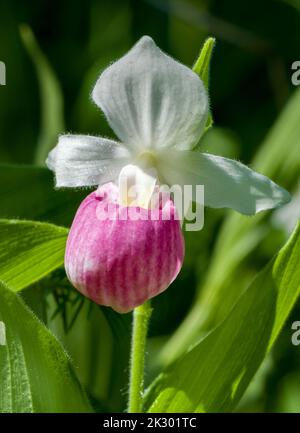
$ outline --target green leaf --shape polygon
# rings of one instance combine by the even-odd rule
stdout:
[[[212,53],[216,42],[215,38],[211,37],[209,37],[205,42],[193,67],[193,71],[199,75],[199,76],[202,80],[207,90],[208,90],[209,86],[209,72]]]
[[[53,174],[49,169],[30,166],[8,165],[0,165],[0,218],[18,218],[43,221],[51,222],[60,225],[69,226],[80,203],[88,192],[80,190],[76,191],[72,190],[54,190],[54,183]]]
[[[209,89],[209,78],[210,64],[213,50],[216,42],[215,38],[209,37],[205,42],[201,50],[198,58],[195,63],[193,67],[193,71],[201,78],[208,92]],[[213,119],[211,113],[209,113],[205,129],[206,131],[211,127],[213,123]]]
[[[240,399],[264,358],[270,350],[295,303],[300,292],[300,223],[291,238],[278,254],[257,277],[237,302],[230,313],[222,323],[205,338],[188,352],[165,370],[152,385],[146,394],[145,405],[148,412],[225,412],[232,411]]]
[[[40,223],[29,221],[7,220],[0,220],[0,279],[9,285],[13,290],[18,291],[40,279],[55,269],[63,264],[65,247],[68,230],[64,228],[44,223]]]
[[[54,314],[62,304],[52,296],[51,291],[56,298],[58,290],[64,295],[58,283],[54,283],[57,290],[53,290],[53,284],[49,278],[49,288],[44,287],[48,281],[44,279],[40,286],[51,295],[46,298],[47,306],[47,325],[67,350],[76,365],[78,377],[88,393],[104,407],[106,412],[118,412],[123,410],[127,403],[127,394],[119,391],[127,388],[128,382],[128,366],[131,330],[131,314],[119,314],[107,307],[101,307],[81,296],[74,290],[68,287],[70,300],[65,301],[64,311],[60,310],[60,314]],[[69,319],[73,316],[81,301],[83,304],[71,328],[67,330],[64,325],[64,316]],[[74,302],[76,295],[79,302]],[[26,289],[22,294],[28,294]],[[34,287],[35,296],[37,287]]]
[[[63,97],[60,85],[48,61],[39,46],[32,31],[28,25],[24,24],[20,26],[20,34],[24,45],[34,64],[39,82],[41,103],[41,127],[39,139],[35,157],[35,162],[40,165],[44,165],[47,156],[52,147],[56,144],[57,137],[64,129],[63,101]]]
[[[0,347],[0,413],[13,412],[91,412],[91,408],[75,374],[69,358],[55,337],[45,328],[25,305],[17,295],[7,288],[4,284],[0,283],[0,321],[5,324],[6,344]]]

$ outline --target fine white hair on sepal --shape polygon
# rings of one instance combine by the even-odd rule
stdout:
[[[91,136],[66,134],[60,136],[57,146],[52,150],[48,156],[46,163],[48,167],[55,172],[56,184],[57,187],[72,187],[97,186],[102,183],[108,182],[116,179],[122,167],[130,161],[130,153],[126,147],[120,143],[106,138]]]

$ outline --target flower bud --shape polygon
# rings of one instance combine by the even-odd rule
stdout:
[[[184,254],[184,241],[180,225],[173,202],[169,200],[156,209],[146,209],[139,207],[124,207],[119,204],[119,190],[113,183],[108,183],[86,197],[81,204],[76,214],[68,237],[65,256],[65,266],[68,277],[71,282],[81,293],[100,305],[110,306],[118,312],[123,313],[130,311],[140,304],[164,291],[176,277],[182,266]]]

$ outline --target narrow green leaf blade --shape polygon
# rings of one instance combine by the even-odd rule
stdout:
[[[18,291],[40,279],[55,269],[63,264],[65,247],[68,230],[64,228],[44,223],[40,223],[29,221],[7,220],[0,220],[0,279],[9,285],[13,290]]]
[[[209,37],[205,42],[201,50],[198,58],[195,63],[193,67],[193,71],[201,78],[208,92],[209,89],[209,75],[211,59],[216,40],[212,37]],[[213,124],[213,119],[211,113],[209,113],[205,128],[206,132]]]
[[[277,337],[300,293],[300,224],[285,246],[261,273],[257,277],[238,301],[226,319],[205,338],[188,352],[165,370],[152,385],[146,395],[146,407],[149,412],[225,412],[232,411],[242,396],[265,356],[272,347]]]
[[[199,75],[199,76],[202,80],[207,90],[208,90],[209,86],[209,76],[210,64],[213,50],[216,42],[215,38],[211,37],[209,37],[205,42],[201,50],[198,58],[195,63],[193,67],[193,71]]]
[[[36,70],[39,83],[41,104],[41,124],[39,140],[35,158],[35,162],[40,165],[44,165],[48,153],[56,143],[58,134],[64,131],[63,97],[60,85],[51,66],[39,46],[31,29],[28,25],[24,24],[20,26],[20,32],[21,38],[26,49],[31,58]]]
[[[0,321],[5,325],[5,344],[0,345],[0,413],[13,412],[92,412],[91,408],[75,374],[69,358],[57,340],[38,320],[17,295],[7,288],[4,284],[0,282]]]

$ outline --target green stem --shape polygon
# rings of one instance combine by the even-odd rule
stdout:
[[[133,318],[133,325],[131,347],[130,370],[129,396],[128,409],[128,413],[141,413],[142,409],[142,401],[144,381],[145,350],[149,320],[152,312],[149,300],[146,303],[134,309]]]

